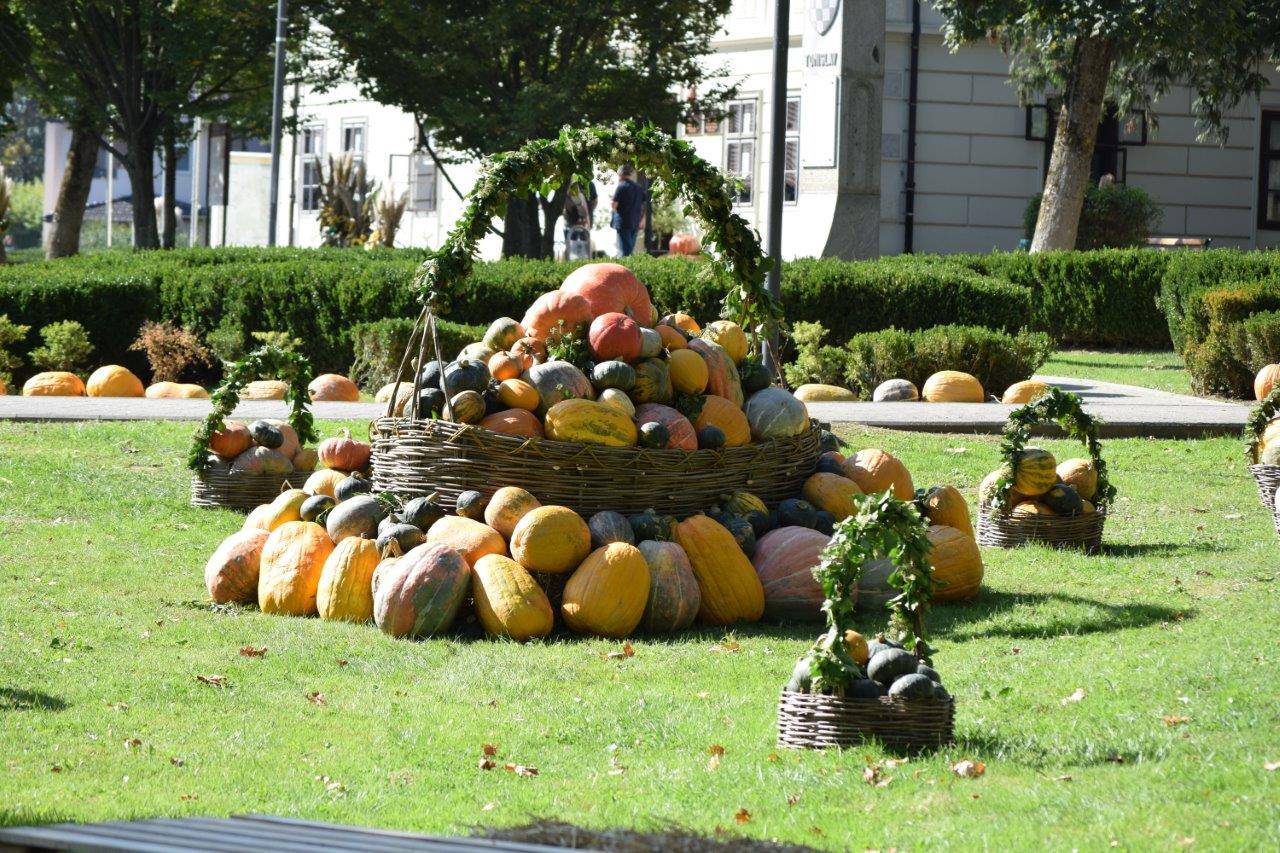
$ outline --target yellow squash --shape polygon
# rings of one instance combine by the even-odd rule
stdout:
[[[611,543],[591,553],[571,576],[565,587],[561,609],[566,623],[573,631],[607,637],[625,637],[635,629],[643,615],[649,594],[650,576],[647,562],[639,549],[627,543]]]
[[[514,560],[500,555],[485,555],[474,564],[471,581],[476,613],[482,626],[489,635],[523,641],[547,636],[553,628],[554,614],[546,594],[530,574]]]

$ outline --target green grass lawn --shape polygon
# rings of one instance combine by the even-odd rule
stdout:
[[[1280,842],[1280,773],[1263,766],[1280,760],[1278,544],[1234,441],[1116,440],[1105,446],[1122,496],[1107,529],[1107,551],[1094,557],[1037,550],[986,551],[986,588],[977,602],[933,611],[937,666],[958,702],[955,746],[880,770],[884,787],[864,783],[865,768],[889,757],[872,747],[822,753],[776,750],[773,731],[777,693],[816,629],[759,625],[737,630],[734,647],[713,630],[634,641],[634,657],[608,658],[618,642],[568,637],[525,646],[460,636],[423,642],[394,641],[374,629],[206,607],[201,574],[206,557],[241,517],[187,507],[188,480],[180,466],[190,424],[0,425],[0,823],[258,812],[447,834],[550,817],[592,827],[686,826],[696,832],[778,839],[826,848],[1108,848],[1274,849]],[[971,486],[996,463],[995,438],[848,432],[855,446],[879,445],[903,457],[922,485],[943,481]],[[980,779],[958,779],[949,767],[963,757],[986,763]],[[485,743],[497,747],[498,769],[477,768]],[[505,772],[505,761],[538,768],[536,777]],[[881,627],[880,616],[866,615],[865,632]],[[1061,457],[1076,450],[1050,441]],[[217,675],[222,688],[197,680]]]
[[[1087,379],[1133,385],[1184,394],[1191,394],[1189,379],[1181,358],[1175,352],[1153,351],[1110,351],[1064,350],[1054,354],[1037,372],[1042,374]]]

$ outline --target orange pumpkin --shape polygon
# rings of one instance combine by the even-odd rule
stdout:
[[[922,501],[923,512],[932,524],[943,525],[957,529],[972,538],[974,533],[967,503],[962,495],[955,487],[947,485],[930,489]]]
[[[590,532],[587,524],[574,510],[561,506],[541,506],[526,513],[513,529],[510,543],[512,557],[529,571],[550,574],[563,574],[573,571],[590,553]]]
[[[762,585],[764,596],[764,614],[773,619],[800,620],[813,621],[821,618],[821,607],[825,597],[819,582],[813,577],[813,569],[819,564],[822,551],[830,541],[828,536],[810,528],[790,526],[773,529],[760,538],[751,560]],[[856,588],[851,593],[856,595]]]
[[[511,354],[521,359],[522,367],[526,371],[535,364],[546,359],[546,351],[545,344],[538,339],[526,336],[517,341],[512,347]]]
[[[545,343],[549,337],[560,329],[562,323],[564,330],[571,331],[583,325],[590,323],[593,317],[591,305],[581,296],[573,293],[561,291],[552,291],[537,298],[527,311],[521,323],[530,338]]]
[[[491,356],[488,362],[488,368],[494,380],[500,382],[517,378],[527,368],[522,357],[508,352],[499,352]]]
[[[284,400],[288,389],[287,383],[279,380],[256,380],[246,384],[239,394],[241,400]]]
[[[272,532],[264,544],[261,556],[258,595],[259,608],[262,612],[304,616],[317,614],[316,600],[319,581],[324,564],[335,547],[324,528],[315,522],[289,521]]]
[[[742,408],[745,398],[736,366],[723,347],[708,340],[697,338],[689,342],[689,349],[697,351],[707,363],[708,373],[707,393],[725,398],[739,408]]]
[[[232,459],[249,448],[252,444],[252,437],[247,427],[241,422],[226,420],[222,429],[213,432],[210,436],[209,445],[212,452],[225,459]]]
[[[443,544],[456,550],[471,566],[481,557],[487,554],[507,554],[506,543],[497,531],[478,521],[455,515],[446,515],[435,521],[427,531],[427,542]]]
[[[497,490],[489,501],[485,508],[484,517],[486,524],[496,530],[505,538],[510,539],[518,522],[527,514],[541,506],[540,502],[527,490],[514,486],[506,486]]]
[[[842,466],[845,476],[854,481],[865,494],[878,494],[892,488],[894,498],[907,501],[914,499],[914,486],[910,472],[902,462],[887,452],[877,449],[867,449],[858,452],[855,456],[846,460]]]
[[[510,408],[524,409],[530,411],[536,411],[540,403],[540,396],[536,388],[528,382],[518,378],[509,378],[502,381],[498,388],[498,396],[502,404]]]
[[[700,513],[681,522],[676,526],[676,541],[685,551],[699,585],[701,596],[699,619],[706,624],[724,625],[739,621],[757,621],[764,612],[765,597],[759,576],[731,533],[722,525]]]
[[[858,485],[848,478],[838,474],[818,472],[812,475],[805,481],[802,490],[802,498],[817,508],[831,513],[838,522],[858,513],[858,505],[855,498],[863,494]]]
[[[655,327],[663,346],[670,352],[686,349],[688,341],[683,334],[682,334],[673,327],[665,325],[660,325]]]
[[[1269,364],[1260,369],[1256,375],[1254,382],[1254,388],[1255,398],[1260,401],[1265,399],[1280,379],[1280,364]]]
[[[702,409],[694,424],[699,431],[706,426],[715,426],[725,434],[725,447],[745,446],[751,442],[751,432],[749,423],[743,410],[725,398],[709,393],[703,399]]]
[[[317,591],[317,609],[321,619],[362,623],[370,621],[373,615],[372,576],[380,560],[376,544],[368,539],[352,536],[338,543],[323,565]]]
[[[588,302],[591,318],[612,312],[623,313],[635,320],[640,326],[651,327],[654,323],[653,307],[648,291],[631,270],[617,263],[606,262],[587,264],[577,268],[566,277],[560,288],[561,293],[580,296]]]
[[[597,362],[615,360],[630,362],[639,358],[641,353],[641,335],[640,328],[632,318],[619,312],[609,312],[593,318],[588,331],[588,342],[591,353]]]
[[[933,597],[934,602],[950,602],[967,600],[976,596],[979,591],[984,572],[980,550],[972,537],[955,528],[934,524],[927,530],[927,536],[933,546],[929,553],[933,579],[938,584]]]
[[[362,470],[369,462],[372,449],[370,444],[351,438],[350,430],[343,429],[338,436],[327,439],[320,443],[317,449],[318,459],[328,468],[346,471]]]
[[[86,382],[86,394],[91,397],[143,397],[146,392],[140,379],[126,368],[118,365],[106,365],[95,370]]]
[[[701,331],[701,327],[688,313],[676,312],[664,316],[659,322],[660,325],[664,325],[683,330],[690,335],[698,335]]]
[[[698,449],[697,436],[692,423],[675,408],[655,403],[646,403],[636,408],[634,419],[638,428],[647,422],[659,422],[667,428],[669,437],[666,449],[693,451]]]
[[[349,477],[347,473],[333,469],[321,469],[310,475],[304,484],[303,490],[311,495],[323,495],[336,498],[335,491],[337,485]]]
[[[74,374],[66,371],[49,371],[36,374],[30,378],[24,383],[22,392],[23,396],[85,396],[85,386],[81,379]]]
[[[308,386],[309,395],[313,401],[359,402],[360,398],[359,390],[353,381],[346,377],[339,374],[328,373],[315,377]]]
[[[669,242],[668,250],[671,255],[697,255],[700,251],[700,242],[695,234],[683,233],[673,234]]]
[[[270,535],[268,531],[260,528],[238,530],[225,539],[206,563],[204,577],[211,600],[216,604],[251,602],[256,598],[261,558],[263,547]]]
[[[478,425],[482,428],[494,432],[531,438],[541,438],[545,435],[543,425],[531,411],[521,408],[513,408],[497,412],[482,419]]]

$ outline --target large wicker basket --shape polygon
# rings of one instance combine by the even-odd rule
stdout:
[[[980,505],[976,541],[981,545],[1006,548],[1018,547],[1030,543],[1038,543],[1057,548],[1076,548],[1092,554],[1100,551],[1106,517],[1106,506],[1100,506],[1094,513],[1072,516],[1016,516],[997,513],[984,505]]]
[[[1249,469],[1255,480],[1262,505],[1269,512],[1275,513],[1275,496],[1280,487],[1280,466],[1261,464],[1251,464]]]
[[[477,490],[489,496],[500,486],[517,485],[527,489],[543,503],[567,506],[585,516],[608,509],[625,513],[639,512],[651,507],[665,514],[684,515],[705,511],[727,492],[744,488],[771,504],[798,494],[806,478],[814,471],[821,452],[821,426],[815,422],[799,436],[733,448],[691,451],[604,447],[513,436],[445,421],[381,417],[371,427],[374,490],[392,492],[403,498],[435,493],[450,502],[465,490]]]
[[[821,748],[853,746],[868,740],[877,740],[893,750],[919,750],[949,745],[954,739],[954,702],[953,698],[908,700],[897,697],[885,697],[870,699],[839,697],[794,692],[783,690],[778,703],[778,746],[790,748]]]
[[[284,490],[291,488],[300,488],[309,475],[305,472],[296,472],[288,474],[254,474],[201,471],[192,475],[190,504],[195,507],[232,509],[247,512],[262,504],[270,502]]]

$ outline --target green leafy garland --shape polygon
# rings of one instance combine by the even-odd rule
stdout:
[[[856,590],[866,562],[887,557],[895,566],[887,581],[900,592],[887,603],[890,610],[889,634],[929,663],[932,651],[926,640],[925,616],[935,589],[929,557],[932,544],[927,537],[927,525],[913,503],[896,500],[888,490],[884,494],[855,496],[859,508],[856,514],[839,522],[813,573],[826,596],[822,606],[829,628],[808,653],[813,692],[841,695],[855,680],[866,677],[851,656],[843,639],[846,631],[854,628]]]
[[[1067,433],[1067,437],[1079,440],[1084,444],[1097,473],[1097,487],[1093,502],[1101,509],[1114,501],[1116,490],[1109,480],[1106,463],[1101,454],[1101,444],[1097,436],[1097,421],[1083,410],[1078,396],[1051,385],[1046,393],[1034,401],[1014,410],[1009,416],[1004,427],[1001,447],[1002,475],[997,481],[991,501],[991,509],[1004,514],[1012,508],[1008,505],[1008,495],[1013,486],[1014,474],[1020,453],[1025,448],[1035,426],[1045,423],[1057,423]]]
[[[186,465],[193,471],[203,470],[208,466],[210,441],[213,434],[223,428],[225,419],[238,406],[240,390],[249,382],[264,376],[278,376],[289,382],[285,397],[291,404],[289,421],[302,445],[316,441],[318,437],[309,408],[310,396],[308,386],[312,372],[311,364],[303,355],[272,345],[266,345],[250,353],[238,362],[226,362],[224,382],[211,395],[212,410],[194,434]]]
[[[781,305],[768,291],[764,280],[773,260],[763,258],[757,233],[733,209],[729,185],[722,173],[697,155],[691,145],[649,125],[627,122],[588,128],[564,128],[556,139],[533,140],[520,149],[486,158],[462,214],[444,243],[423,262],[414,281],[423,303],[437,315],[447,314],[451,301],[461,295],[464,282],[470,276],[477,248],[494,218],[504,215],[506,200],[537,192],[549,193],[568,180],[590,181],[595,164],[628,162],[654,179],[653,193],[660,198],[678,195],[689,200],[682,212],[699,220],[703,229],[702,243],[711,258],[710,272],[730,285],[723,304],[725,315],[739,323],[757,341],[779,325],[782,315]]]
[[[1247,443],[1246,454],[1250,461],[1255,465],[1258,461],[1258,454],[1261,437],[1267,427],[1280,411],[1280,384],[1277,384],[1268,394],[1251,412],[1245,426],[1244,436]]]

